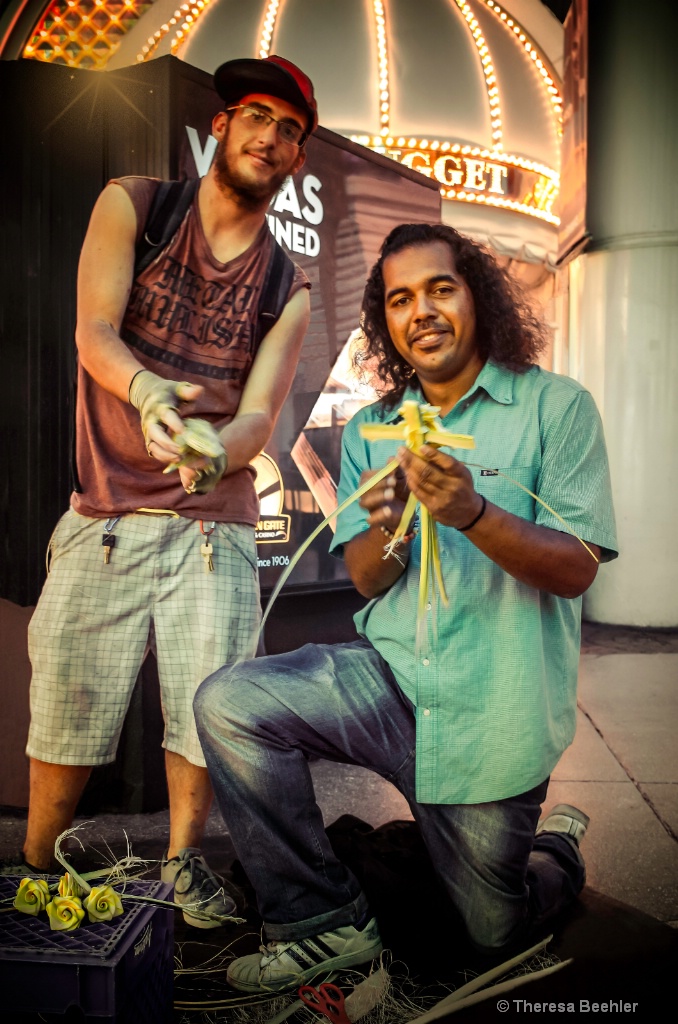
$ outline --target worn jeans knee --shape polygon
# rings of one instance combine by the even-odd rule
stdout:
[[[480,952],[492,954],[513,948],[516,943],[527,941],[549,919],[572,902],[582,887],[584,874],[582,855],[560,837],[545,833],[535,837],[540,808],[546,794],[548,779],[522,795],[491,803],[472,805],[433,805],[411,804],[434,864],[464,922],[469,939]]]
[[[207,727],[218,725],[223,728],[230,722],[233,715],[237,716],[247,704],[248,682],[246,667],[250,662],[246,661],[235,665],[222,667],[206,678],[199,686],[194,696],[193,705],[196,722],[200,728],[201,724]]]

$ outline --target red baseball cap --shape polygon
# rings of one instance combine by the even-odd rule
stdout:
[[[214,74],[214,86],[226,105],[234,103],[249,93],[260,92],[285,100],[303,111],[307,114],[307,133],[311,134],[318,125],[317,105],[311,80],[293,63],[281,57],[273,55],[263,59],[247,58],[231,60],[221,65]]]

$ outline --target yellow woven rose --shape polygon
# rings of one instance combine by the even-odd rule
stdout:
[[[85,915],[80,899],[75,897],[55,896],[53,900],[47,904],[46,911],[50,920],[50,930],[72,931],[78,928]]]
[[[83,891],[81,887],[75,880],[70,873],[66,872],[59,880],[58,892],[60,897],[74,897],[81,898],[83,894]]]
[[[45,909],[49,899],[49,888],[46,880],[24,877],[20,883],[13,904],[14,908],[20,912],[35,916]]]
[[[109,921],[123,913],[123,909],[120,897],[116,891],[109,885],[98,887],[93,887],[84,902],[84,907],[87,911],[90,922]]]

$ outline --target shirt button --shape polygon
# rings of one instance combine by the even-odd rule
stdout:
[[[425,716],[430,716],[431,712],[430,709],[427,708],[423,710],[424,717]]]
[[[432,609],[432,605],[429,601],[426,606],[426,610],[430,611]]]
[[[428,658],[424,658],[422,662],[423,665],[425,666],[429,666],[430,662]]]

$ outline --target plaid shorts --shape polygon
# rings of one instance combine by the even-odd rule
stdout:
[[[195,726],[191,700],[200,682],[219,667],[255,655],[260,614],[256,549],[253,528],[240,524],[217,524],[210,538],[214,571],[208,571],[200,549],[205,540],[198,521],[162,515],[127,514],[114,525],[115,544],[105,565],[102,541],[105,520],[84,517],[70,509],[58,523],[51,541],[51,569],[29,627],[29,653],[32,665],[31,722],[27,750],[28,755],[54,764],[101,765],[114,759],[123,722],[143,659],[150,645],[157,656],[165,734],[163,746],[197,765],[205,765]]]

